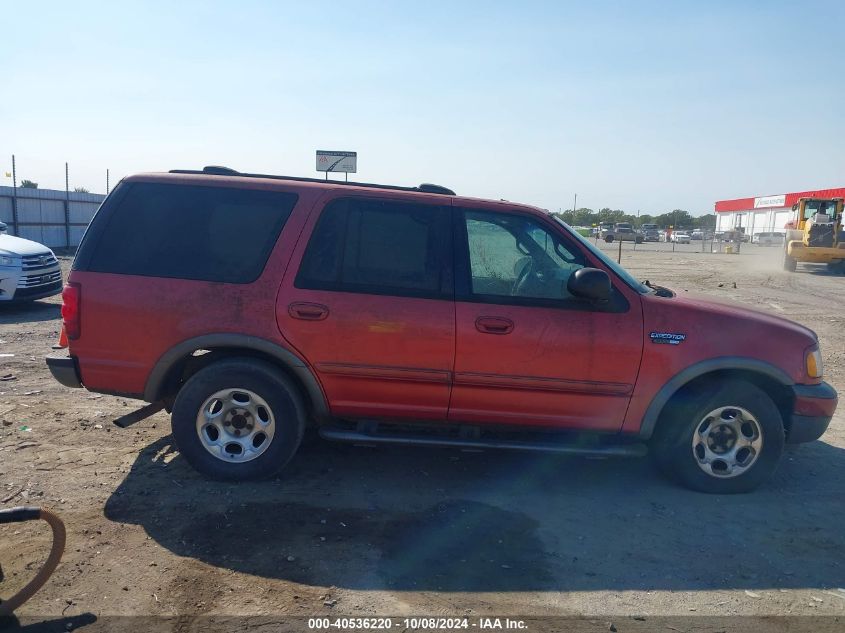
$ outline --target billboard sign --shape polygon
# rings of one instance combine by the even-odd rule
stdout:
[[[357,152],[332,151],[316,150],[316,167],[317,171],[328,172],[335,172],[356,173],[357,169]]]
[[[785,200],[786,194],[772,196],[758,197],[754,199],[754,209],[763,208],[784,207],[786,203]]]

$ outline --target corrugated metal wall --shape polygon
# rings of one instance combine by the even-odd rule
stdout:
[[[44,244],[52,248],[73,247],[78,245],[87,226],[90,222],[105,196],[101,194],[67,192],[58,190],[0,187],[0,220],[7,224],[9,233]],[[17,226],[14,217],[15,192],[17,207]]]

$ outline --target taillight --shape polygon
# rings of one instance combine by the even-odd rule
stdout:
[[[63,304],[61,309],[61,313],[63,325],[68,338],[72,340],[79,338],[81,331],[81,287],[77,284],[70,283],[63,288],[62,297]]]

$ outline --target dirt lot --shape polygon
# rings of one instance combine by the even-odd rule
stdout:
[[[125,431],[112,427],[111,420],[131,410],[136,402],[61,387],[51,379],[42,358],[58,337],[58,298],[23,307],[0,306],[0,354],[0,373],[17,377],[0,385],[0,505],[43,505],[59,511],[68,525],[68,546],[64,561],[50,583],[20,613],[41,619],[90,613],[98,615],[298,614],[583,615],[602,617],[633,615],[845,614],[845,421],[839,413],[822,441],[790,449],[773,481],[754,494],[722,497],[691,493],[661,479],[646,460],[607,461],[424,449],[378,449],[320,444],[303,449],[280,480],[240,486],[205,482],[173,450],[167,416],[162,413]],[[819,332],[829,383],[845,389],[845,280],[809,266],[792,275],[779,271],[779,249],[745,245],[741,255],[702,254],[699,246],[643,245],[624,245],[623,263],[638,276],[669,287],[721,296],[797,320]],[[46,553],[48,539],[41,527],[0,526],[0,559],[6,576],[0,590],[6,597],[21,585]]]

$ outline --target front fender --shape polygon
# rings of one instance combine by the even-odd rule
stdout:
[[[695,379],[710,373],[727,370],[747,371],[763,375],[785,386],[791,386],[795,383],[786,372],[771,364],[757,359],[742,357],[730,357],[726,356],[710,359],[696,363],[682,370],[661,387],[652,399],[643,417],[638,436],[646,440],[652,436],[658,419],[665,406],[682,387]]]

